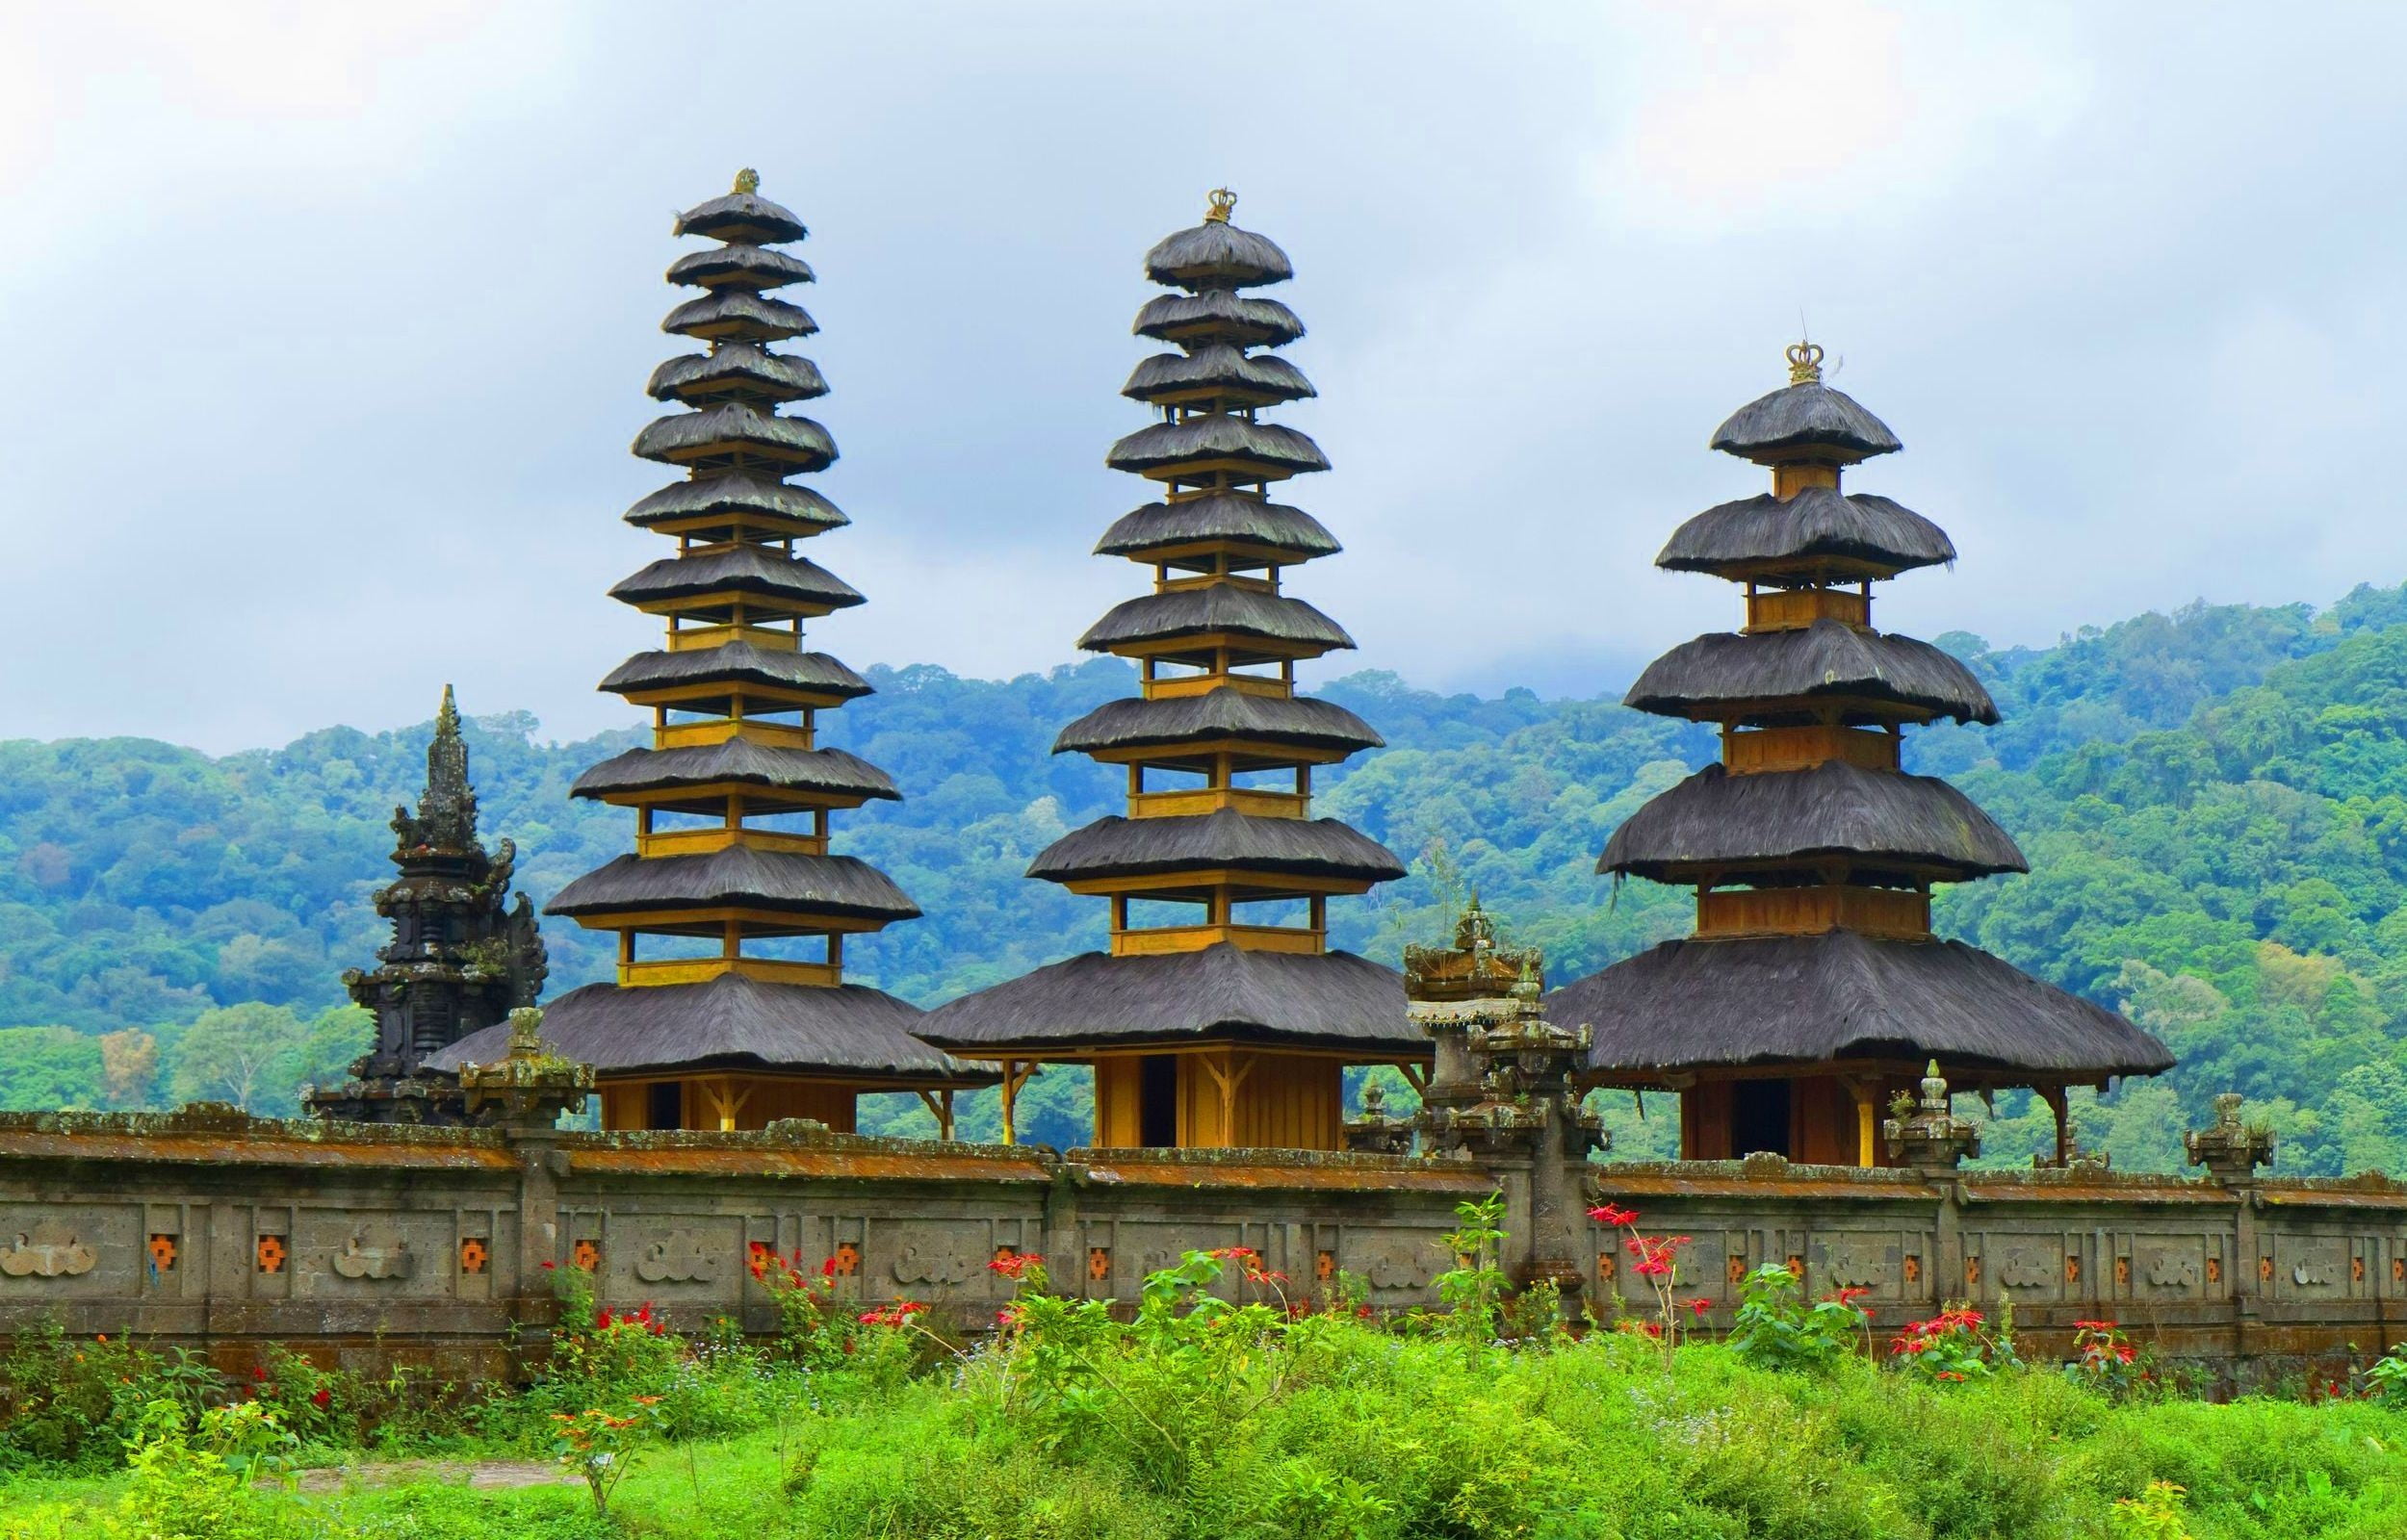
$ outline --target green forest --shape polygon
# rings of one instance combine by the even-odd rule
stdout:
[[[2407,1165],[2407,588],[2361,588],[2331,606],[2195,606],[2081,631],[2049,648],[1995,649],[1966,632],[1936,638],[1986,680],[2006,718],[1999,728],[1929,728],[1909,738],[1909,767],[1952,777],[2018,836],[2035,871],[1948,890],[1940,928],[2132,1015],[2181,1056],[2172,1074],[2079,1102],[2079,1137],[2127,1169],[2168,1169],[2215,1091],[2243,1091],[2283,1136],[2279,1168],[2308,1175]],[[289,1112],[301,1083],[336,1080],[365,1033],[338,980],[382,940],[368,896],[389,875],[390,811],[419,787],[427,726],[378,734],[330,728],[280,748],[217,757],[143,739],[0,742],[0,1108],[143,1107],[201,1096]],[[1686,894],[1594,876],[1594,857],[1619,818],[1713,754],[1708,732],[1592,700],[1434,694],[1368,671],[1322,689],[1382,730],[1390,747],[1319,779],[1319,809],[1350,820],[1410,861],[1411,878],[1332,910],[1338,944],[1392,963],[1406,941],[1440,937],[1449,909],[1475,888],[1515,939],[1544,947],[1551,980],[1563,983],[1687,928]],[[856,975],[926,1005],[1102,942],[1103,907],[1021,877],[1030,856],[1063,832],[1117,808],[1118,778],[1082,758],[1048,753],[1059,725],[1132,686],[1125,663],[1106,658],[1005,681],[967,680],[930,666],[869,669],[877,694],[827,717],[825,738],[889,769],[908,799],[842,817],[840,846],[887,868],[926,915],[846,949]],[[469,737],[487,835],[517,840],[520,885],[537,899],[629,845],[627,818],[566,797],[580,769],[638,740],[635,729],[576,743],[542,743],[526,712],[472,716]],[[1085,1092],[1077,1075],[1054,1073],[1022,1103],[1029,1138],[1079,1143]],[[2019,1166],[2044,1142],[2038,1116],[2011,1095],[1996,1105],[1983,1162]],[[553,993],[604,975],[606,949],[571,925],[548,922]],[[1661,1098],[1640,1111],[1605,1097],[1619,1155],[1663,1154],[1674,1134]],[[908,1130],[922,1114],[898,1106],[874,1110],[870,1126]],[[992,1110],[976,1109],[964,1133],[991,1131]]]

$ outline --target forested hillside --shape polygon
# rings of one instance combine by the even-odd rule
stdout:
[[[2407,591],[2363,589],[2328,609],[2199,606],[2086,631],[2049,649],[1994,650],[1961,632],[1941,638],[1987,680],[2007,718],[1999,729],[1932,729],[1910,738],[1913,768],[1953,776],[2021,838],[2036,872],[1952,890],[1940,905],[1941,927],[2136,1016],[2182,1055],[2176,1073],[2083,1108],[2083,1135],[2129,1166],[2169,1166],[2181,1127],[2226,1087],[2271,1104],[2291,1171],[2407,1164]],[[381,937],[367,895],[389,872],[387,817],[420,783],[426,727],[377,735],[332,728],[279,749],[212,757],[139,739],[0,743],[0,1106],[136,1105],[212,1094],[282,1110],[300,1080],[332,1078],[361,1029],[341,1004],[340,970],[369,962]],[[1439,934],[1444,909],[1472,887],[1566,980],[1686,928],[1685,896],[1635,883],[1615,893],[1592,866],[1619,818],[1712,754],[1709,733],[1594,701],[1438,696],[1365,672],[1325,689],[1385,732],[1391,747],[1320,780],[1324,805],[1405,856],[1414,875],[1332,912],[1339,943],[1392,962],[1405,940]],[[1102,907],[1019,876],[1036,849],[1116,804],[1116,779],[1084,759],[1047,753],[1057,726],[1129,687],[1125,665],[1108,659],[1006,681],[967,680],[931,667],[870,670],[879,693],[830,717],[826,738],[890,769],[909,799],[846,818],[842,844],[890,870],[927,915],[847,950],[858,972],[928,1004],[1102,940]],[[566,799],[577,771],[637,738],[634,731],[576,744],[538,744],[530,716],[475,716],[469,733],[487,831],[518,841],[521,884],[538,899],[628,843],[626,818]],[[549,924],[554,991],[602,975],[606,952],[582,932]],[[1074,1138],[1080,1086],[1061,1075],[1038,1099],[1038,1134]],[[1988,1158],[2020,1163],[2040,1136],[2009,1098]],[[1626,1151],[1664,1148],[1666,1119],[1641,1126],[1618,1104],[1610,1114]]]

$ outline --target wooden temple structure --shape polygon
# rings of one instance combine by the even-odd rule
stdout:
[[[1096,1146],[1340,1148],[1343,1067],[1350,1064],[1426,1065],[1432,1044],[1410,1025],[1396,971],[1327,945],[1327,903],[1404,874],[1391,853],[1338,820],[1311,817],[1312,771],[1383,742],[1354,712],[1296,693],[1296,663],[1354,645],[1338,624],[1281,587],[1285,572],[1340,549],[1317,519],[1272,497],[1281,482],[1329,467],[1313,440],[1260,414],[1315,393],[1300,369],[1271,351],[1304,335],[1293,310],[1247,291],[1288,280],[1291,262],[1274,242],[1230,221],[1233,194],[1216,190],[1204,222],[1165,238],[1144,259],[1147,277],[1171,289],[1140,309],[1133,331],[1176,347],[1141,361],[1122,391],[1158,416],[1112,447],[1105,463],[1156,483],[1160,496],[1111,525],[1096,551],[1148,568],[1152,589],[1111,609],[1079,642],[1136,663],[1141,690],[1068,725],[1053,747],[1126,767],[1128,810],[1074,832],[1039,855],[1027,873],[1110,904],[1110,945],[939,1007],[922,1030],[936,1043],[1000,1066],[1008,1138],[1017,1088],[1042,1063],[1091,1063],[1096,1080]]]
[[[545,911],[617,936],[616,979],[573,990],[547,1007],[543,1033],[559,1054],[595,1066],[604,1128],[756,1129],[777,1118],[809,1117],[849,1133],[861,1091],[917,1091],[949,1138],[953,1091],[994,1081],[919,1040],[918,1007],[843,979],[843,939],[919,914],[916,905],[874,865],[828,850],[831,813],[899,794],[886,773],[850,754],[816,744],[815,716],[869,692],[868,684],[837,658],[803,648],[803,624],[864,602],[857,590],[796,552],[796,544],[848,523],[826,498],[789,478],[826,468],[838,449],[820,424],[780,408],[828,390],[813,362],[771,346],[817,331],[808,312],[772,292],[813,280],[810,267],[785,249],[807,233],[792,212],[761,196],[748,169],[733,191],[680,215],[677,233],[713,243],[675,261],[668,280],[702,292],[668,314],[662,330],[708,345],[656,369],[648,394],[677,409],[641,430],[633,452],[686,473],[629,510],[628,523],[674,541],[676,550],[613,587],[611,596],[665,623],[664,646],[627,659],[600,687],[652,712],[654,741],[587,769],[571,793],[633,811],[636,848],[565,886]],[[508,1046],[500,1027],[461,1041],[443,1057],[448,1065],[500,1059]]]
[[[1804,1162],[1870,1167],[1881,1162],[1878,1123],[1886,1102],[1918,1083],[1930,1061],[1957,1091],[2032,1088],[2057,1110],[2058,1161],[2067,1155],[2064,1088],[2171,1067],[2163,1045],[2115,1014],[2032,978],[1993,956],[1930,933],[1931,886],[2027,868],[2006,832],[1948,783],[1901,768],[1903,730],[1939,719],[1997,721],[1990,696],[1965,666],[1937,647],[1872,628],[1873,584],[1956,555],[1940,527],[1885,497],[1841,490],[1847,469],[1902,447],[1877,418],[1820,378],[1821,348],[1803,343],[1790,349],[1791,383],[1743,407],[1713,435],[1712,448],[1770,469],[1771,492],[1712,508],[1680,526],[1657,558],[1659,568],[1715,576],[1744,587],[1744,628],[1695,638],[1649,665],[1626,695],[1633,708],[1718,725],[1721,758],[1645,804],[1610,837],[1598,870],[1695,887],[1695,931],[1565,987],[1549,1001],[1554,1019],[1592,1028],[1591,1083],[1680,1093],[1683,1158],[1725,1159],[1764,1150]]]

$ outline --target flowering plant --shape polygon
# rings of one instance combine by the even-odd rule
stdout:
[[[1892,1366],[1934,1382],[1952,1383],[1988,1377],[1999,1368],[2016,1363],[2011,1347],[2002,1338],[1983,1330],[1985,1317],[1962,1302],[1954,1302],[1932,1319],[1911,1323],[1892,1341]]]
[[[2091,1320],[2074,1322],[2076,1357],[2064,1366],[2067,1378],[2115,1397],[2128,1394],[2142,1375],[2137,1367],[2137,1349],[2113,1321]]]
[[[1637,1229],[1638,1212],[1607,1202],[1588,1211],[1594,1221],[1625,1231],[1624,1248],[1634,1259],[1630,1269],[1655,1296],[1656,1313],[1646,1334],[1661,1342],[1665,1369],[1669,1369],[1679,1334],[1677,1289],[1679,1282],[1679,1250],[1693,1243],[1690,1236],[1647,1236]],[[1700,1323],[1703,1311],[1695,1312]]]
[[[654,1420],[653,1408],[661,1399],[654,1395],[632,1398],[630,1414],[623,1416],[593,1406],[573,1414],[554,1413],[556,1458],[585,1482],[597,1518],[607,1520],[610,1497],[631,1467],[634,1445]]]

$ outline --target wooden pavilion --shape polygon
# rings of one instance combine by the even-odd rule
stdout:
[[[1941,528],[1886,498],[1840,490],[1845,469],[1902,447],[1885,424],[1820,378],[1821,348],[1803,343],[1790,349],[1791,384],[1742,408],[1716,432],[1711,447],[1771,469],[1771,493],[1711,508],[1679,527],[1656,560],[1666,570],[1706,573],[1745,587],[1743,629],[1695,638],[1649,665],[1625,697],[1634,708],[1719,725],[1721,758],[1643,805],[1610,837],[1598,870],[1696,888],[1695,932],[1564,987],[1549,1002],[1554,1019],[1592,1027],[1591,1083],[1680,1092],[1684,1157],[1720,1160],[1763,1150],[1820,1165],[1879,1165],[1878,1118],[1888,1098],[1917,1083],[1929,1060],[1957,1091],[2033,1088],[2058,1113],[2057,1159],[2066,1157],[2065,1088],[2170,1067],[2163,1045],[2115,1014],[2027,976],[2000,959],[1930,932],[1931,886],[2027,868],[2011,837],[1954,786],[1902,770],[1903,729],[1938,719],[1996,722],[1991,697],[1960,661],[1929,644],[1872,629],[1872,584],[1956,555]]]
[[[543,1033],[562,1055],[595,1065],[605,1128],[748,1129],[780,1117],[811,1117],[850,1132],[861,1091],[917,1091],[950,1138],[954,1091],[995,1081],[919,1040],[918,1007],[843,979],[843,940],[920,912],[877,867],[828,849],[831,812],[900,795],[883,770],[815,740],[815,715],[870,692],[867,683],[835,657],[803,650],[803,623],[863,602],[860,593],[795,552],[795,545],[848,522],[824,497],[788,478],[826,468],[838,450],[820,424],[779,408],[827,393],[815,364],[770,346],[817,331],[807,311],[770,293],[814,278],[809,266],[780,247],[804,239],[805,227],[789,210],[763,197],[748,169],[730,193],[682,214],[677,232],[716,243],[678,259],[667,277],[703,293],[671,312],[662,329],[709,345],[660,366],[648,394],[680,409],[642,429],[633,452],[684,470],[686,477],[635,503],[627,521],[676,541],[676,552],[613,587],[611,596],[666,623],[665,648],[630,657],[600,687],[653,712],[653,741],[586,770],[571,793],[634,811],[636,848],[564,886],[545,911],[617,936],[617,979],[573,990],[547,1008]],[[502,1056],[506,1028],[490,1029],[447,1050],[446,1066]]]
[[[1111,950],[1074,958],[938,1008],[922,1031],[934,1042],[1001,1067],[1007,1132],[1017,1087],[1041,1063],[1091,1063],[1095,1075],[1097,1146],[1339,1148],[1345,1065],[1392,1062],[1416,1074],[1432,1045],[1410,1026],[1396,971],[1327,946],[1327,903],[1404,874],[1392,854],[1338,820],[1310,817],[1311,772],[1383,741],[1352,711],[1296,694],[1295,664],[1354,644],[1335,622],[1281,588],[1285,571],[1339,550],[1318,520],[1270,497],[1277,484],[1329,464],[1302,431],[1260,420],[1262,410],[1315,394],[1296,366],[1268,351],[1304,334],[1291,309],[1243,291],[1289,279],[1290,260],[1272,241],[1229,222],[1233,195],[1217,190],[1204,222],[1159,242],[1145,259],[1148,277],[1173,289],[1139,311],[1135,333],[1177,346],[1139,364],[1122,393],[1155,409],[1159,420],[1115,444],[1105,463],[1158,483],[1162,496],[1116,522],[1096,549],[1151,569],[1153,590],[1112,608],[1079,645],[1129,658],[1140,668],[1140,696],[1107,704],[1066,728],[1053,747],[1127,767],[1127,812],[1078,829],[1037,856],[1028,873],[1109,902]]]

